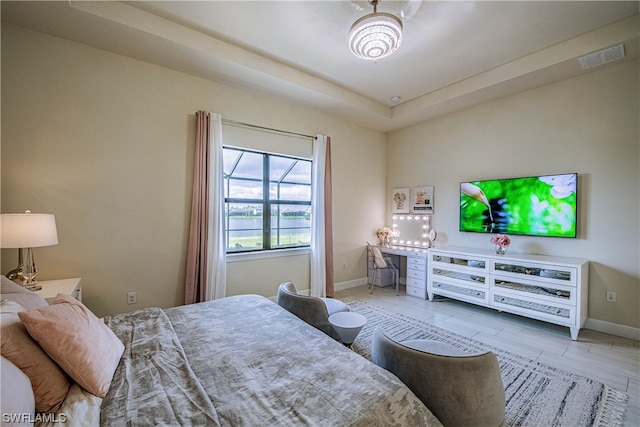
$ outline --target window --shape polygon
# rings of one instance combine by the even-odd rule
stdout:
[[[225,197],[225,228],[227,247],[227,253],[268,250],[310,246],[311,234],[311,160],[233,148],[224,147],[223,154]]]

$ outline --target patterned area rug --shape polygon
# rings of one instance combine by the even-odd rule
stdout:
[[[352,310],[367,317],[367,323],[350,348],[370,360],[371,342],[374,330],[378,327],[382,328],[388,336],[398,341],[413,339],[427,339],[441,341],[470,353],[493,351],[499,360],[506,396],[506,415],[505,426],[541,427],[559,426],[619,426],[623,424],[628,395],[614,390],[599,382],[554,368],[463,336],[452,333],[406,315],[398,314],[358,299],[346,299]]]

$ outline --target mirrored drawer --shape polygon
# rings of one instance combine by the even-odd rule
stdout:
[[[431,261],[438,264],[443,263],[462,268],[469,268],[488,271],[489,265],[489,260],[480,257],[460,255],[442,254],[435,252],[431,254]]]
[[[550,283],[556,283],[562,285],[575,286],[576,282],[577,269],[576,268],[547,265],[541,265],[533,263],[502,262],[494,261],[492,268],[492,273],[517,277],[529,278]]]
[[[507,311],[519,313],[529,314],[536,318],[541,319],[547,318],[556,321],[563,319],[568,323],[572,323],[575,315],[575,307],[562,305],[555,305],[538,300],[519,298],[505,293],[493,292],[491,304],[496,307],[504,308]]]
[[[492,276],[492,280],[493,288],[502,292],[506,292],[512,294],[520,294],[522,298],[532,298],[547,300],[551,302],[557,302],[565,304],[575,304],[576,298],[576,287],[560,285],[551,285],[537,281],[517,280],[503,276]]]
[[[464,284],[467,284],[483,287],[487,287],[488,285],[487,276],[483,274],[470,274],[474,271],[469,272],[463,271],[458,271],[441,268],[433,268],[432,272],[435,281],[437,276],[445,277],[451,279],[463,282],[468,282]]]
[[[432,284],[432,292],[441,295],[449,295],[455,298],[466,300],[477,300],[476,303],[488,302],[488,291],[481,289],[473,289],[461,286],[457,286],[453,284],[436,281],[434,280]]]

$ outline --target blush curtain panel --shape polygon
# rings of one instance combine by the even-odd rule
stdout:
[[[197,128],[192,201],[185,285],[185,304],[189,304],[223,298],[226,292],[226,255],[224,227],[224,197],[223,174],[222,133],[222,120],[220,115],[199,110],[196,114]]]
[[[312,207],[311,254],[311,272],[310,295],[320,297],[334,297],[334,289],[333,247],[332,230],[332,201],[331,160],[330,137],[318,135],[313,142],[312,191]]]

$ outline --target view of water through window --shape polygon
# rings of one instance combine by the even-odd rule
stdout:
[[[224,148],[225,188],[225,227],[228,252],[238,252],[310,246],[311,238],[311,160],[254,152],[233,148]],[[263,211],[271,213],[269,217],[264,217]],[[269,241],[265,241],[265,236],[269,236]]]

